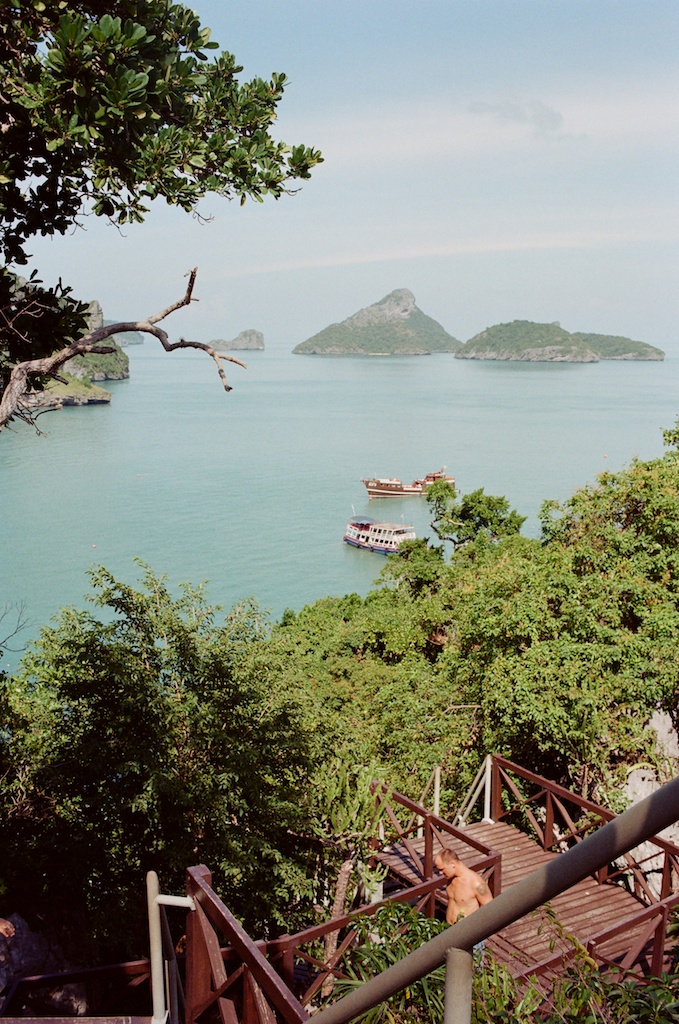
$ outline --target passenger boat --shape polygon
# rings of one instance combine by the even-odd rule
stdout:
[[[358,516],[350,518],[343,538],[346,543],[355,547],[364,548],[377,553],[386,554],[396,553],[403,541],[416,539],[416,534],[413,526],[386,522],[379,522],[369,517]]]
[[[397,478],[374,478],[361,480],[368,492],[369,498],[388,497],[401,497],[411,495],[423,495],[432,483],[441,480],[445,481],[454,486],[455,482],[453,477],[446,475],[444,469],[426,474],[423,478],[418,478],[410,484],[405,484]]]

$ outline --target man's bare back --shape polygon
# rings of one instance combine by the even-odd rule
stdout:
[[[446,919],[449,924],[453,924],[461,917],[467,916],[492,900],[492,894],[487,884],[481,875],[462,864],[457,856],[452,850],[442,849],[435,858],[435,865],[449,880],[446,889],[448,900]]]

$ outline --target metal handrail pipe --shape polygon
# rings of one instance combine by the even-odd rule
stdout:
[[[679,819],[679,776],[596,831],[577,845],[554,859],[508,889],[473,914],[452,926],[329,1007],[314,1015],[314,1024],[345,1024],[437,968],[444,963],[448,949],[455,948],[467,950],[529,913],[659,832]]]
[[[159,883],[157,873],[153,871],[148,871],[146,878],[149,932],[151,973],[152,1003],[153,1011],[151,1024],[164,1024],[167,1019],[167,1012],[165,996],[165,979],[162,949],[162,932],[158,899],[159,895]]]

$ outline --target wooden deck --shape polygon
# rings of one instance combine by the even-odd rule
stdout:
[[[539,910],[517,921],[487,941],[487,947],[517,977],[528,975],[539,965],[573,946],[558,933],[571,934],[583,943],[639,911],[643,904],[620,885],[613,883],[600,884],[593,877],[578,884],[552,900],[550,906],[557,923],[551,921],[548,914]],[[498,851],[502,856],[502,889],[506,889],[559,855],[546,852],[527,836],[511,826],[501,823],[472,823],[462,830],[471,837]],[[420,881],[420,875],[403,845],[398,844],[377,853],[376,857],[399,882],[414,885]],[[598,948],[612,961],[619,961],[630,948],[632,936],[627,932]],[[451,842],[463,863],[473,866],[479,855],[473,849]],[[419,854],[423,853],[424,840],[414,839],[411,846]],[[445,891],[441,889],[441,904],[445,905]]]

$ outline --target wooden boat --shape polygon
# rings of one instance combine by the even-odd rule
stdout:
[[[443,480],[454,486],[455,482],[453,477],[446,475],[444,469],[426,474],[423,478],[418,478],[408,485],[396,478],[373,478],[361,480],[368,492],[369,498],[390,497],[399,497],[425,494],[428,487],[436,481]]]
[[[349,520],[343,540],[350,545],[383,554],[389,554],[396,553],[403,541],[416,539],[416,534],[413,526],[386,522],[379,522],[369,517],[357,516]]]

